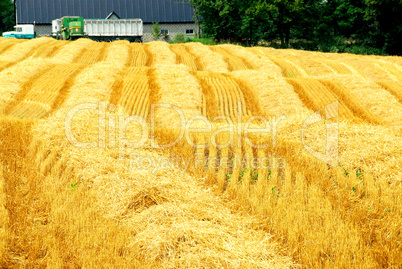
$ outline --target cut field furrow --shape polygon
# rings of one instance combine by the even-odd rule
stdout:
[[[400,70],[398,69],[396,64],[394,64],[381,60],[377,60],[376,63],[392,74],[399,82],[402,82],[402,70]]]
[[[122,107],[125,113],[129,115],[136,115],[144,117],[145,120],[149,116],[145,113],[150,105],[149,96],[149,89],[148,74],[149,70],[146,68],[129,68],[124,74],[124,76],[121,80],[118,85],[118,90],[114,90],[111,97],[111,103],[114,103]]]
[[[293,86],[295,90],[299,95],[304,104],[309,108],[314,111],[321,111],[321,113],[325,111],[325,107],[337,101],[339,102],[339,113],[337,110],[335,115],[330,115],[333,117],[337,117],[339,116],[348,119],[355,119],[353,112],[329,90],[322,84],[318,80],[312,79],[288,79],[287,81]]]
[[[224,48],[220,46],[214,46],[210,48],[215,52],[220,54],[229,66],[229,71],[243,70],[250,69],[250,67],[244,59],[241,59],[241,58],[231,54]]]
[[[6,52],[11,49],[11,48],[17,44],[21,43],[26,41],[27,40],[12,39],[14,40],[9,40],[1,42],[0,43],[0,55]]]
[[[66,43],[57,42],[50,46],[49,46],[40,51],[33,55],[33,58],[51,58],[61,49],[66,45],[68,44]]]
[[[287,60],[282,58],[278,58],[273,56],[267,55],[270,59],[282,69],[282,73],[284,77],[291,78],[300,78],[307,77],[307,76],[306,72],[299,67]]]
[[[36,110],[30,109],[28,115],[26,111],[22,116],[32,118],[41,118],[52,113],[64,102],[69,88],[73,81],[75,76],[82,70],[83,66],[76,64],[70,64],[68,65],[57,65],[44,73],[34,81],[30,81],[27,85],[23,85],[22,89],[14,101],[11,102],[5,110],[6,114],[21,116],[21,110],[26,104],[28,107],[32,106],[37,108]],[[60,77],[60,79],[55,80],[56,77]],[[59,75],[63,73],[63,77]]]
[[[197,77],[203,89],[203,94],[205,97],[206,115],[211,118],[218,116],[223,116],[228,117],[233,121],[237,121],[239,116],[237,112],[242,111],[241,116],[243,121],[244,119],[252,114],[244,96],[244,92],[235,79],[229,76],[221,74],[205,72],[197,72]],[[251,110],[254,111],[258,111],[258,108]]]
[[[380,86],[388,91],[399,100],[400,103],[402,103],[402,83],[392,82],[377,82]]]
[[[11,100],[9,100],[3,111],[4,114],[9,114],[13,109],[15,107],[24,100],[26,96],[29,92],[31,90],[32,84],[33,86],[36,82],[41,80],[42,76],[44,76],[54,67],[51,65],[46,67],[46,68],[41,74],[34,77],[32,79],[25,82],[21,84],[19,91],[13,96]]]
[[[183,45],[170,45],[170,49],[176,54],[176,60],[178,64],[183,64],[189,67],[190,71],[194,72],[196,71],[200,71],[198,68],[196,61],[196,60],[192,54],[188,52],[188,48]]]
[[[7,62],[3,61],[5,62],[0,62],[0,72],[3,71],[3,70],[8,68],[18,63],[16,62]]]
[[[75,58],[74,63],[77,63],[87,65],[92,65],[103,60],[105,56],[107,44],[97,43],[97,44],[90,48],[91,49],[86,48]]]
[[[120,40],[108,43],[81,38],[72,42],[43,38],[22,40],[0,38],[0,268],[99,268],[103,267],[164,268],[324,268],[402,268],[400,234],[402,222],[402,147],[402,57],[313,52],[304,50],[226,45],[203,45],[200,41],[177,44],[160,41],[141,44]]]
[[[131,54],[129,62],[130,63],[129,66],[134,67],[147,66],[148,60],[148,58],[147,54],[144,49],[144,45],[142,44],[130,44],[131,50]]]
[[[343,75],[351,75],[352,73],[352,72],[348,67],[337,61],[331,60],[321,60],[320,58],[319,62],[323,63],[323,64],[328,66],[332,69],[337,73]]]

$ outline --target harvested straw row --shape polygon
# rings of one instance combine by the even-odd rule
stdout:
[[[288,79],[287,81],[294,86],[295,91],[296,91],[305,105],[312,110],[315,111],[321,110],[323,112],[326,106],[336,101],[339,101],[339,117],[342,117],[346,119],[354,119],[354,115],[352,111],[341,101],[337,100],[337,96],[335,95],[317,80],[313,79]],[[338,112],[333,110],[330,114],[338,118]]]
[[[319,61],[326,65],[327,65],[331,68],[336,72],[339,74],[344,75],[349,75],[353,74],[353,73],[348,66],[345,65],[341,62],[336,61],[332,60],[324,60],[320,59]]]
[[[159,42],[152,42],[148,44],[147,43],[147,48],[150,54],[152,55],[149,57],[153,59],[152,64],[155,65],[168,65],[175,64],[176,62],[176,55],[170,50],[169,46],[170,45],[165,42],[157,41]]]
[[[68,91],[74,81],[74,79],[83,68],[83,66],[78,64],[71,64],[67,65],[57,65],[44,73],[34,81],[30,81],[27,85],[22,86],[27,88],[28,92],[24,93],[21,91],[21,95],[15,97],[15,102],[11,102],[9,106],[5,109],[5,113],[18,117],[31,118],[42,118],[58,108],[62,103],[68,93]],[[63,77],[59,75],[63,73]]]
[[[299,78],[308,77],[308,73],[304,70],[299,66],[297,66],[293,63],[283,58],[279,58],[272,56],[267,55],[270,59],[282,69],[282,74],[284,77],[291,78]]]
[[[132,44],[130,44],[131,52],[130,51],[131,54],[129,60],[129,65],[133,67],[147,66],[148,61],[148,57],[147,54],[144,49],[145,45],[134,43]]]
[[[122,107],[125,114],[130,115],[138,115],[147,120],[150,106],[150,90],[148,84],[148,70],[145,68],[135,68],[137,72],[131,72],[131,75],[128,75],[125,77],[121,86],[121,97],[118,101],[117,104]]]
[[[249,83],[247,79],[244,79],[229,75],[225,75],[231,83],[236,85],[239,89],[240,95],[244,96],[244,108],[246,108],[250,116],[251,115],[259,116],[263,115],[263,111],[261,109],[259,101],[257,97],[256,91],[251,83]]]
[[[30,128],[32,122],[0,116],[0,161],[1,165],[0,180],[1,189],[0,200],[0,227],[0,263],[2,267],[8,267],[17,266],[13,258],[18,257],[19,251],[28,251],[28,248],[23,247],[20,243],[19,236],[24,233],[24,228],[29,229],[31,221],[27,217],[29,210],[29,205],[33,204],[29,194],[30,190],[26,178],[26,174],[20,173],[21,169],[24,165],[23,161],[26,156],[28,146],[30,139]]]
[[[63,46],[67,45],[67,43],[62,41],[57,41],[56,40],[49,42],[49,43],[38,51],[36,51],[32,54],[31,55],[32,58],[50,58],[56,54],[58,50],[60,50]]]
[[[379,82],[376,84],[378,84],[388,91],[398,99],[401,104],[402,102],[402,88],[401,83],[391,82]]]
[[[343,89],[340,84],[335,83],[330,80],[319,80],[321,84],[322,84],[329,90],[334,94],[335,94],[339,101],[340,101],[350,109],[354,114],[356,116],[364,120],[369,123],[376,124],[384,124],[385,122],[379,117],[375,115],[368,110],[363,107],[360,103],[356,101],[358,99]]]
[[[188,68],[183,65],[175,65],[175,54],[169,51],[169,60],[164,64],[157,64],[157,62],[161,60],[155,61],[155,69],[151,80],[157,85],[158,89],[151,101],[153,103],[161,103],[175,106],[181,109],[187,118],[189,118],[195,115],[200,115],[202,106],[202,90],[195,77],[190,74]],[[162,46],[157,49],[163,50],[163,47],[168,46],[161,43],[150,43],[155,47]],[[173,118],[177,117],[177,113],[170,114]],[[168,114],[164,115],[164,116],[168,116]],[[159,115],[163,116],[163,114]]]
[[[128,41],[123,40],[121,41],[115,41],[110,44],[106,49],[105,55],[104,59],[105,63],[110,64],[114,66],[122,67],[130,64],[129,59],[131,55],[131,50]]]
[[[8,62],[2,61],[4,62],[0,62],[0,72],[3,71],[3,70],[8,68],[12,66],[13,65],[17,64],[17,62]]]
[[[299,66],[306,71],[306,73],[310,76],[320,76],[328,74],[332,74],[338,72],[333,68],[335,67],[328,64],[328,66],[324,61],[326,60],[320,59],[318,60],[315,58],[310,57],[294,56],[289,55],[286,59]]]
[[[352,127],[348,125],[341,129],[342,138],[341,145],[348,144],[344,146],[349,152],[351,157],[362,158],[361,152],[369,153],[364,159],[369,160],[373,167],[359,166],[360,171],[364,171],[364,182],[368,183],[361,187],[362,180],[357,178],[355,171],[348,168],[349,176],[345,177],[345,172],[340,168],[341,173],[335,182],[334,177],[329,175],[327,165],[318,163],[313,157],[297,150],[301,147],[294,144],[298,139],[296,133],[294,139],[283,135],[279,140],[279,147],[276,151],[279,156],[285,156],[292,171],[303,171],[304,174],[297,174],[295,187],[289,187],[289,175],[285,175],[285,182],[283,186],[280,182],[269,184],[268,190],[274,188],[272,193],[266,193],[274,199],[262,212],[274,217],[275,221],[270,223],[272,230],[281,231],[290,245],[299,252],[303,263],[309,266],[318,266],[322,261],[312,258],[317,254],[301,254],[312,239],[320,245],[319,249],[326,249],[329,253],[336,252],[345,253],[350,250],[350,246],[339,245],[335,246],[326,246],[325,241],[320,239],[329,229],[334,232],[331,234],[332,242],[341,242],[345,232],[354,239],[349,243],[353,243],[353,254],[365,253],[359,260],[369,266],[370,263],[381,264],[373,258],[377,250],[365,248],[371,243],[364,240],[367,235],[368,229],[374,231],[370,221],[365,218],[372,213],[366,211],[365,215],[353,214],[344,215],[345,210],[352,210],[351,205],[358,210],[362,206],[363,208],[377,198],[379,194],[378,189],[379,185],[384,191],[381,195],[384,203],[374,210],[381,212],[382,208],[393,207],[396,201],[390,197],[395,191],[395,187],[384,185],[380,182],[388,182],[383,178],[374,183],[370,173],[379,166],[384,167],[385,162],[380,165],[374,150],[379,138],[388,148],[396,138],[388,137],[376,133],[381,131],[372,129],[384,128],[370,126],[358,129],[356,125]],[[301,215],[304,222],[311,217],[318,215],[324,217],[328,227],[323,227],[315,225],[308,227],[309,240],[304,242],[295,240],[297,234],[303,233],[304,228],[293,226],[289,223],[299,222]],[[348,264],[350,261],[340,254],[333,253],[332,259],[338,264]],[[385,243],[387,232],[382,233],[375,244],[381,249],[381,244]],[[367,137],[354,140],[353,133],[357,130],[363,132]],[[390,264],[397,264],[396,252],[392,251]],[[357,142],[361,139],[368,142],[363,150]],[[330,228],[337,225],[341,221],[345,225],[344,229]],[[309,199],[314,199],[311,203],[314,207],[305,207],[303,203],[310,204]],[[286,127],[282,130],[298,130],[299,128]],[[357,204],[353,203],[357,196],[362,202]],[[383,175],[384,171],[376,171],[375,176]],[[386,255],[390,254],[388,249],[380,255]],[[289,210],[289,205],[295,206],[295,210]],[[317,208],[317,204],[322,206],[324,202],[325,208]],[[286,218],[283,218],[283,212],[286,212]],[[362,225],[365,229],[356,229]],[[351,148],[360,152],[352,152]],[[362,249],[369,250],[366,254]],[[373,184],[377,185],[373,189]]]
[[[0,73],[0,77],[3,79],[0,82],[0,87],[2,90],[0,97],[0,110],[4,111],[6,104],[14,99],[14,96],[21,90],[21,86],[28,83],[39,75],[46,70],[53,66],[50,60],[46,60],[30,59],[21,62],[9,68],[4,70]]]
[[[225,73],[229,72],[228,68],[229,68],[227,63],[226,63],[221,55],[211,50],[211,47],[205,46],[200,43],[189,43],[191,44],[186,44],[186,45],[190,50],[192,54],[197,58],[195,59],[199,59],[199,65],[203,66],[202,70],[207,71]]]
[[[382,57],[384,56],[380,56],[375,59],[377,59],[384,60],[391,63],[395,64],[395,67],[399,70],[401,70],[402,68],[402,60],[400,58],[402,57],[396,56],[390,56]]]
[[[7,229],[9,225],[9,221],[8,212],[6,208],[6,191],[5,180],[3,176],[3,164],[4,163],[0,162],[0,168],[1,166],[0,173],[0,258],[0,266],[5,267],[6,267],[8,252],[8,246]]]
[[[189,69],[189,70],[193,72],[201,70],[202,68],[197,65],[197,62],[195,58],[192,54],[188,52],[188,47],[187,47],[183,45],[170,45],[170,49],[176,54],[176,63],[178,64],[182,64],[186,65]]]
[[[261,110],[261,114],[255,114],[268,117],[275,116],[297,114],[304,114],[308,112],[308,110],[300,100],[290,84],[280,77],[276,77],[271,72],[247,70],[238,71],[232,72],[232,75],[243,80],[245,80],[251,85],[250,89],[252,90],[256,100],[258,100],[259,106]]]
[[[374,61],[377,63],[375,64],[377,64],[384,68],[385,70],[395,77],[396,80],[401,82],[402,80],[402,70],[398,69],[398,65],[394,63],[390,63],[385,61],[381,59],[381,60]]]
[[[215,52],[220,54],[228,65],[229,71],[241,70],[252,69],[250,65],[248,65],[246,61],[228,52],[224,46],[225,45],[220,45],[218,46],[211,46],[211,50]]]
[[[365,58],[361,56],[341,56],[337,58],[341,63],[354,68],[359,73],[367,80],[376,81],[394,81],[396,77],[385,69],[368,58]],[[353,74],[355,76],[357,75],[354,71]]]
[[[86,65],[91,65],[104,60],[104,59],[106,55],[106,51],[109,44],[105,43],[96,43],[91,45],[90,49],[86,48],[84,48],[81,52],[73,61],[73,63],[78,63]]]
[[[33,53],[39,51],[48,44],[54,41],[54,39],[50,38],[36,38],[38,39],[33,39],[25,42],[19,43],[12,47],[12,49],[8,50],[7,53],[0,55],[0,61],[20,61],[28,57]]]
[[[267,57],[265,55],[261,49],[257,47],[251,49],[247,49],[239,46],[228,45],[221,46],[226,49],[227,52],[230,52],[231,55],[235,55],[242,59],[248,68],[249,69],[259,70],[262,71],[269,72],[273,75],[276,74],[280,75],[280,68]]]
[[[402,124],[402,104],[389,92],[373,82],[356,77],[346,76],[331,76],[326,78],[326,80],[330,80],[341,87],[345,93],[356,98],[366,110],[387,122],[398,126]]]
[[[83,53],[84,49],[90,47],[94,44],[96,44],[95,42],[90,40],[91,39],[83,38],[73,42],[64,41],[62,42],[68,43],[60,49],[53,57],[54,62],[57,62],[63,64],[73,63],[74,59],[75,59],[80,55]]]
[[[123,264],[129,262],[137,266],[166,267],[170,264],[180,268],[185,258],[185,267],[203,266],[207,267],[232,266],[241,258],[241,267],[265,268],[270,266],[285,267],[291,266],[289,259],[277,255],[278,248],[269,240],[269,234],[253,228],[251,219],[234,215],[224,207],[210,194],[197,185],[195,180],[177,170],[170,170],[169,175],[164,171],[153,173],[146,171],[127,171],[123,165],[109,157],[101,150],[83,155],[79,150],[69,149],[71,155],[78,156],[70,160],[69,167],[76,167],[75,172],[76,176],[56,180],[49,176],[39,183],[40,187],[47,186],[46,192],[38,193],[40,200],[50,201],[48,217],[52,219],[53,226],[45,226],[46,240],[42,240],[41,247],[57,252],[44,258],[47,264],[58,264],[57,256],[66,259],[75,259],[79,264],[96,266],[104,264],[104,257],[115,264]],[[78,250],[78,254],[54,248],[55,244],[67,244]],[[80,182],[75,192],[62,187],[71,182]],[[61,191],[66,198],[63,202],[51,198]],[[209,235],[218,235],[212,243],[202,239]],[[57,235],[60,227],[64,227],[63,242]],[[101,247],[101,251],[91,252],[93,243]],[[77,240],[77,230],[80,239],[92,235],[91,240]],[[229,249],[224,246],[226,242],[234,242]],[[69,214],[67,208],[75,208],[74,213]],[[85,180],[80,180],[79,175],[86,175]],[[118,256],[119,251],[123,246],[125,251]],[[148,157],[159,157],[148,152]],[[245,242],[248,247],[243,246],[240,241]],[[32,252],[40,250],[33,247]],[[94,256],[103,258],[94,260]],[[108,240],[103,239],[107,236]]]
[[[10,49],[15,45],[23,42],[27,40],[15,39],[4,39],[0,41],[0,54],[4,53],[8,50]]]
[[[238,113],[240,110],[239,103],[241,106],[242,118],[244,121],[246,116],[250,116],[252,111],[254,112],[256,108],[250,109],[253,104],[247,104],[242,90],[233,78],[216,73],[202,72],[198,72],[197,76],[202,86],[206,101],[207,113],[208,117],[225,116],[231,118],[234,122],[240,119]],[[248,96],[248,99],[253,99],[253,96]]]
[[[113,84],[121,73],[122,68],[116,67],[100,62],[85,69],[76,76],[74,84],[70,86],[69,93],[59,108],[53,112],[51,116],[43,125],[48,125],[45,129],[34,129],[39,137],[51,144],[53,148],[62,150],[70,142],[66,141],[65,126],[65,120],[68,112],[77,105],[86,103],[99,104],[99,101],[109,101],[113,90]],[[92,124],[98,123],[98,112],[93,110],[84,110],[75,115],[72,124],[72,130],[78,140],[85,142],[97,141],[99,137],[99,130],[97,126],[93,128]]]

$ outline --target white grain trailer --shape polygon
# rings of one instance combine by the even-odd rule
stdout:
[[[132,42],[142,42],[143,30],[143,23],[141,19],[126,19],[112,20],[84,19],[84,31],[87,36],[93,40],[102,41],[125,40]]]

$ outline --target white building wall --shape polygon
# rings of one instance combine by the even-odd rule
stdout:
[[[161,30],[168,30],[169,32],[169,36],[167,37],[167,41],[169,41],[173,40],[175,36],[179,33],[183,33],[186,34],[186,30],[191,29],[195,30],[193,35],[186,35],[192,38],[197,34],[197,29],[198,29],[195,23],[178,23],[164,24],[162,23],[158,25]],[[151,24],[144,24],[144,32],[143,41],[146,42],[153,41],[154,39],[151,33],[152,31],[153,25]],[[166,39],[162,37],[160,40],[164,40]]]

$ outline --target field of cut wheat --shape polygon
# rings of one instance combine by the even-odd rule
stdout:
[[[0,234],[0,268],[347,268],[402,268],[402,61],[400,57],[363,56],[228,45],[208,46],[197,43],[170,45],[164,42],[133,44],[123,41],[99,43],[84,39],[71,42],[41,38],[30,40],[0,39]]]

